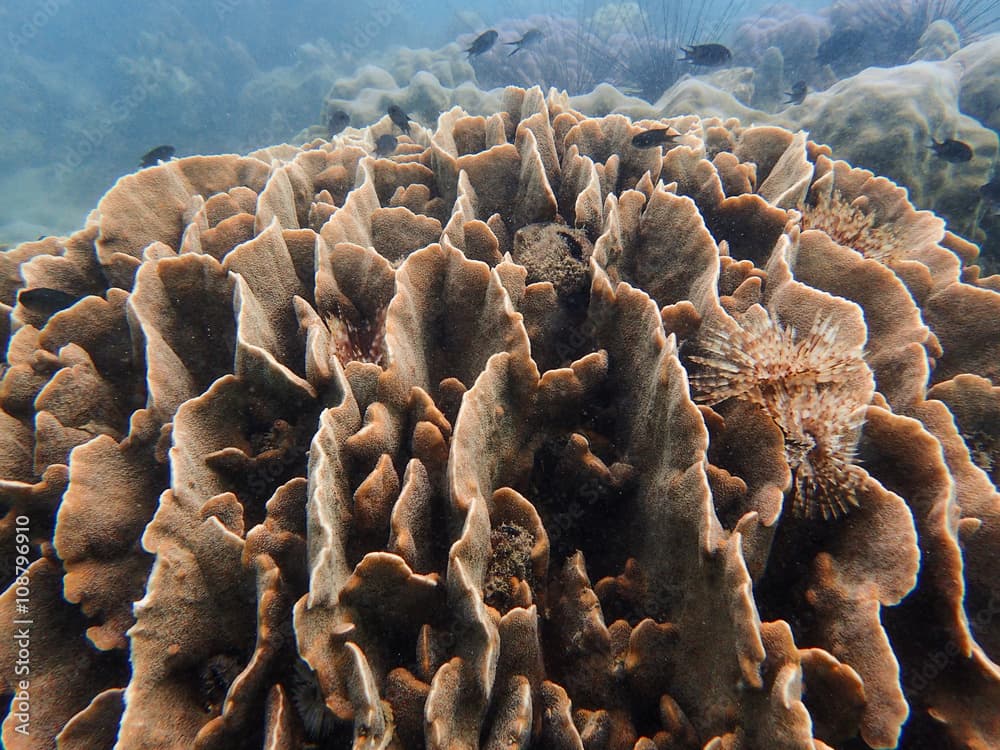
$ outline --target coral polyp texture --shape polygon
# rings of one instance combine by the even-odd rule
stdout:
[[[6,554],[23,544],[29,566],[9,565],[0,604],[0,685],[10,705],[1,736],[5,748],[553,748],[714,749],[1000,747],[1000,598],[995,575],[1000,546],[999,445],[1000,281],[979,275],[975,251],[889,181],[852,167],[798,132],[688,116],[634,123],[620,114],[591,119],[571,109],[565,95],[509,88],[496,115],[444,112],[433,132],[416,124],[388,158],[372,154],[389,118],[325,142],[171,161],[119,179],[76,235],[23,244],[0,253],[0,299],[7,356],[0,385],[0,541]],[[636,133],[667,125],[680,133],[670,150],[633,148]]]

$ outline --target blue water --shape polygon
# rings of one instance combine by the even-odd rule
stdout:
[[[178,155],[249,150],[294,138],[302,129],[321,122],[323,97],[333,82],[367,63],[377,63],[396,46],[439,48],[508,20],[558,11],[592,32],[600,32],[591,19],[603,3],[586,0],[570,3],[538,2],[403,2],[399,0],[276,3],[259,0],[177,0],[167,3],[83,2],[76,0],[9,0],[0,5],[0,244],[11,244],[43,234],[73,232],[117,177],[136,168],[140,154],[161,143],[176,145]],[[765,2],[724,0],[672,3],[645,1],[649,28],[633,25],[628,31],[648,38],[667,22],[681,27],[690,42],[718,41],[730,38],[741,20],[767,17],[771,11]],[[828,4],[814,1],[796,7],[819,10]]]

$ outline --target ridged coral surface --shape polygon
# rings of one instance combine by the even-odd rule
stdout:
[[[583,117],[556,94],[507,89],[502,113],[483,118],[449,110],[432,132],[416,126],[387,159],[371,155],[389,120],[324,141],[236,156],[187,157],[122,178],[74,236],[30,242],[0,254],[1,334],[9,343],[0,390],[0,543],[6,553],[27,532],[34,562],[0,597],[0,686],[15,694],[17,591],[31,589],[31,735],[19,732],[15,707],[2,725],[4,748],[488,748],[727,749],[1000,747],[999,497],[996,491],[1000,402],[1000,282],[977,275],[975,251],[888,181],[838,161],[799,132],[686,116],[658,122]],[[671,150],[633,148],[632,136],[653,125],[682,133]],[[28,305],[22,289],[58,289],[80,299],[59,311]]]

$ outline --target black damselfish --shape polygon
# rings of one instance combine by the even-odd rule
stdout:
[[[785,95],[789,97],[785,104],[797,105],[802,103],[808,92],[808,86],[805,80],[801,80],[794,83],[789,92],[785,92]]]
[[[942,159],[951,163],[961,163],[970,161],[973,157],[973,149],[965,142],[953,139],[947,139],[940,143],[932,138],[932,144],[929,148],[933,149],[935,155]]]
[[[394,124],[398,126],[403,133],[409,135],[410,133],[410,118],[398,105],[392,104],[387,108],[387,113]]]
[[[342,109],[334,109],[328,113],[327,123],[328,129],[328,138],[331,138],[344,130],[350,124],[350,115]]]
[[[32,311],[45,315],[52,315],[71,306],[83,298],[83,295],[75,294],[52,288],[39,287],[21,290],[17,298],[18,303]]]
[[[376,155],[380,157],[388,156],[394,152],[398,145],[398,140],[395,135],[389,133],[379,136],[376,142]]]
[[[162,161],[167,161],[173,157],[176,149],[170,145],[160,145],[150,150],[141,157],[139,168],[145,168],[156,165]]]
[[[477,37],[473,42],[470,47],[465,50],[468,54],[469,58],[483,54],[489,51],[495,44],[499,35],[497,31],[493,30],[488,30]]]
[[[537,45],[545,35],[539,29],[531,29],[524,34],[519,40],[512,42],[508,42],[505,44],[515,46],[514,50],[510,52],[508,56],[512,56],[523,49]]]
[[[707,67],[717,67],[727,64],[732,58],[732,52],[722,44],[710,43],[712,44],[695,45],[680,48],[685,56],[678,61],[689,62],[695,65]]]
[[[643,149],[657,147],[665,144],[669,144],[673,145],[674,141],[680,134],[670,128],[664,128],[660,129],[650,129],[636,135],[632,138],[632,145],[637,148]]]

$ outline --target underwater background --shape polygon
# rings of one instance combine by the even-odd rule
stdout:
[[[799,4],[728,0],[609,2],[191,2],[124,4],[44,0],[0,3],[0,548],[0,746],[11,750],[464,749],[677,750],[996,750],[1000,736],[1000,0],[827,0]]]
[[[786,126],[812,125],[808,117],[781,119],[783,95],[797,80],[819,92],[871,65],[890,67],[914,60],[939,60],[998,28],[998,3],[969,0],[912,0],[883,4],[869,0],[776,4],[745,0],[545,3],[367,2],[300,2],[280,5],[259,0],[127,4],[13,0],[0,4],[0,198],[0,245],[73,230],[117,178],[137,167],[139,156],[160,143],[175,146],[177,156],[248,151],[278,142],[293,142],[306,127],[323,121],[326,98],[367,64],[390,71],[404,90],[422,63],[436,70],[445,89],[470,81],[485,89],[508,84],[554,86],[582,95],[604,80],[653,104],[678,78],[694,74],[731,93],[740,104],[774,115]],[[836,146],[853,139],[853,149],[839,155],[917,189],[916,203],[948,215],[933,195],[935,176],[917,173],[950,168],[918,151],[920,164],[896,165],[895,123],[879,120],[879,111],[854,90],[854,101],[836,108],[843,127],[834,134],[828,123],[810,136]],[[941,103],[934,88],[946,84],[932,76],[916,80],[901,70],[897,86],[925,121],[918,123],[923,146],[954,135],[959,114],[975,116],[985,128],[998,125],[996,84],[977,102],[964,90],[961,102]],[[676,64],[680,45],[713,42],[729,44],[735,55],[725,72]],[[982,230],[993,226],[992,210],[956,209],[952,229],[982,243]],[[503,43],[532,24],[547,24],[545,41],[511,60]],[[991,152],[979,154],[964,194],[946,199],[971,204],[980,198],[974,190],[992,178]],[[493,26],[502,32],[501,44],[463,68],[463,50],[477,34]],[[932,20],[946,18],[956,37],[921,46],[920,37]],[[672,102],[670,114],[707,113],[702,99]],[[782,51],[784,69],[775,81],[775,60],[764,54],[770,46]],[[362,88],[385,86],[374,80],[343,88],[346,96],[360,96]],[[424,118],[430,118],[437,97],[423,97]],[[737,108],[713,101],[711,114]],[[895,86],[891,74],[876,84],[883,89]],[[454,63],[444,75],[439,68],[450,58]],[[422,58],[406,50],[426,50]],[[882,114],[895,115],[891,103]]]

